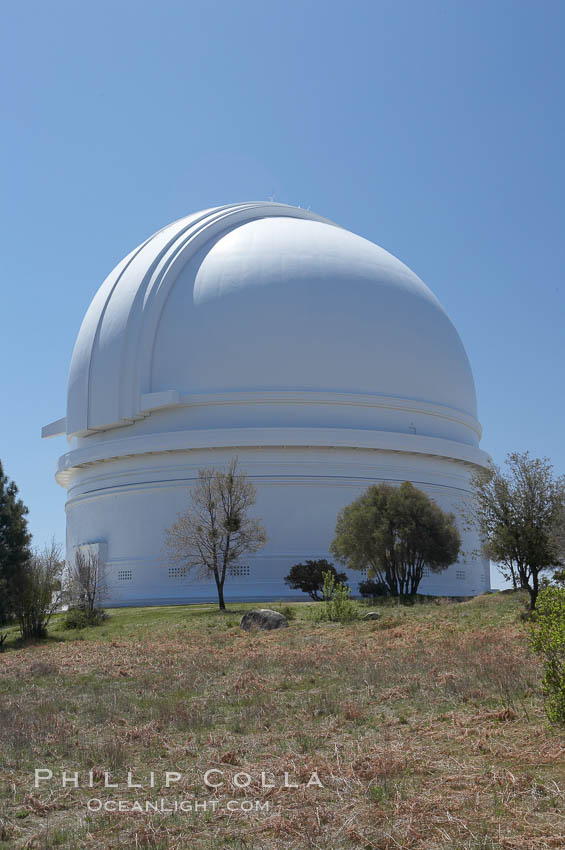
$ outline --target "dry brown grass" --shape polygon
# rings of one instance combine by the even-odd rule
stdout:
[[[383,620],[340,627],[314,625],[299,618],[285,631],[256,634],[241,633],[232,620],[171,609],[170,619],[114,612],[110,627],[87,633],[88,640],[58,641],[0,655],[0,733],[1,769],[0,848],[152,848],[156,850],[238,848],[242,850],[374,848],[380,850],[533,850],[565,847],[565,737],[546,726],[539,696],[538,664],[528,650],[518,600],[507,596],[457,605],[384,611]],[[164,770],[179,770],[184,778],[176,787],[143,790],[33,787],[33,767],[89,771],[100,784],[105,769],[121,780],[132,769],[138,780],[155,770],[161,784]],[[129,799],[218,799],[215,814],[87,814],[88,797]],[[221,808],[228,799],[269,802],[269,811],[245,813]],[[212,767],[224,771],[226,785],[215,793],[203,786],[203,773]],[[281,788],[285,772],[304,784],[315,770],[324,787]],[[252,775],[251,786],[238,790],[232,779],[240,770]],[[280,778],[273,789],[261,787],[260,772]]]

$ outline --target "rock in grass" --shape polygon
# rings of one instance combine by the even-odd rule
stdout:
[[[269,609],[256,609],[246,613],[243,617],[240,623],[241,628],[248,631],[252,629],[256,629],[269,630],[288,627],[287,619],[279,612]]]
[[[376,620],[380,619],[382,615],[380,612],[374,611],[370,611],[363,615],[362,619],[365,620]]]

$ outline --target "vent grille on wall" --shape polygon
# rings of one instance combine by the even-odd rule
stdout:
[[[117,576],[118,580],[123,581],[132,580],[132,570],[122,570],[118,571]]]
[[[465,580],[466,576],[465,570],[457,570],[456,573],[456,579],[461,580]]]

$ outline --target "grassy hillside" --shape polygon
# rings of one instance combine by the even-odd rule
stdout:
[[[103,626],[78,633],[64,631],[55,621],[51,641],[18,649],[12,634],[0,659],[0,848],[153,848],[174,849],[349,848],[448,850],[565,848],[565,735],[546,727],[539,692],[539,663],[527,649],[521,594],[503,593],[459,604],[429,604],[406,608],[383,604],[381,620],[344,626],[309,622],[309,604],[292,604],[294,618],[286,631],[246,634],[237,627],[244,605],[222,615],[212,605],[115,610]],[[174,801],[200,802],[198,812],[87,812],[87,800],[151,803],[173,809]],[[79,771],[79,784],[86,786],[90,770],[94,787],[62,787],[60,770]],[[51,768],[54,780],[34,789],[33,768]],[[179,771],[183,779],[165,788],[165,771]],[[237,773],[251,776],[248,788],[233,787]],[[211,780],[225,783],[215,790],[206,787],[203,776],[212,768]],[[142,789],[125,788],[128,769]],[[104,770],[120,788],[102,788]],[[284,787],[285,773],[299,788]],[[305,785],[315,771],[320,784]],[[154,770],[154,788],[147,787]]]

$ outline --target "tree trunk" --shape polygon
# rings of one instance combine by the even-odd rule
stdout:
[[[226,610],[223,592],[223,584],[217,579],[216,581],[218,593],[219,609],[222,610]]]
[[[534,611],[536,603],[539,589],[538,576],[537,572],[533,572],[532,577],[532,586],[528,586],[528,590],[530,595],[530,611]]]

